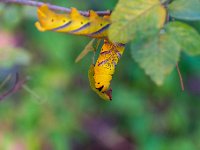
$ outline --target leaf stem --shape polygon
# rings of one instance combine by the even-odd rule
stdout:
[[[176,67],[179,77],[182,90],[183,92],[185,88],[184,89],[184,85],[183,80],[179,67],[177,62]]]

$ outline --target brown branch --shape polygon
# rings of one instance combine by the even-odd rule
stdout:
[[[182,76],[179,68],[178,64],[177,62],[176,67],[179,77],[182,90],[183,92],[184,90],[184,85]]]
[[[0,3],[5,3],[18,4],[32,6],[38,7],[44,4],[47,4],[45,3],[32,0],[0,0]],[[65,12],[70,13],[71,11],[71,9],[69,8],[67,8],[59,6],[53,5],[48,3],[49,8],[53,10],[56,10]],[[112,12],[108,10],[106,11],[96,11],[96,12],[99,16],[110,15],[111,13]],[[82,15],[87,16],[89,16],[89,11],[79,11]]]
[[[0,101],[4,100],[5,98],[16,92],[21,89],[26,80],[22,80],[22,81],[19,80],[19,76],[18,73],[16,73],[15,78],[15,82],[12,88],[10,89],[4,93],[0,95]]]

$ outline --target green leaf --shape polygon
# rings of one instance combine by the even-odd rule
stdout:
[[[200,20],[200,0],[174,0],[169,6],[169,12],[170,16],[180,19],[189,20]]]
[[[136,32],[138,32],[141,34],[151,34],[151,32],[155,33],[158,29],[162,27],[165,21],[166,15],[166,11],[159,0],[153,0],[149,1],[145,0],[119,0],[119,1],[116,7],[111,16],[111,19],[112,23],[109,29],[109,39],[114,42],[126,43],[131,40],[136,36]]]
[[[27,65],[30,61],[30,57],[29,53],[25,50],[21,48],[7,47],[9,48],[1,48],[0,51],[0,67],[10,67],[14,65]]]
[[[200,55],[200,36],[198,32],[195,29],[188,25],[187,24],[175,21],[176,22],[171,22],[166,25],[166,30],[170,35],[172,39],[177,41],[182,49],[187,53],[194,56],[195,55]]]
[[[169,73],[171,73],[179,58],[180,52],[180,48],[179,44],[177,44],[175,40],[170,37],[167,33],[166,33],[157,36],[151,37],[151,38],[134,41],[132,43],[131,48],[132,56],[139,65],[145,70],[146,74],[150,76],[153,81],[158,85],[162,85],[164,80]]]

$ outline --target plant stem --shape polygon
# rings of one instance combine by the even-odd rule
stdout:
[[[183,92],[184,90],[184,85],[182,76],[179,68],[178,64],[177,62],[176,67],[179,77],[182,90]]]

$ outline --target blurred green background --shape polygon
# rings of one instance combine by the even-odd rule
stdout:
[[[11,76],[17,72],[19,73],[22,80],[28,78],[22,89],[0,102],[0,150],[81,150],[85,149],[96,150],[119,150],[123,149],[150,150],[195,150],[200,149],[200,63],[200,57],[190,57],[182,53],[179,64],[185,86],[185,92],[181,91],[179,79],[176,68],[161,87],[157,87],[143,71],[138,66],[130,56],[130,46],[127,44],[125,52],[118,65],[112,81],[113,93],[113,98],[112,102],[106,102],[99,98],[97,94],[90,89],[87,74],[90,65],[92,61],[92,53],[88,54],[81,62],[77,63],[74,62],[76,58],[90,40],[89,38],[61,33],[48,32],[42,33],[35,28],[34,24],[37,20],[36,12],[36,8],[27,6],[9,5],[0,4],[0,92],[3,93],[12,86],[14,80]],[[47,2],[67,7],[75,7],[81,10],[106,10],[115,8],[117,0],[109,1],[87,0],[68,0],[66,1],[56,0],[46,1]],[[191,24],[200,32],[200,23],[187,22]],[[1,85],[7,78],[9,80],[5,85]]]

